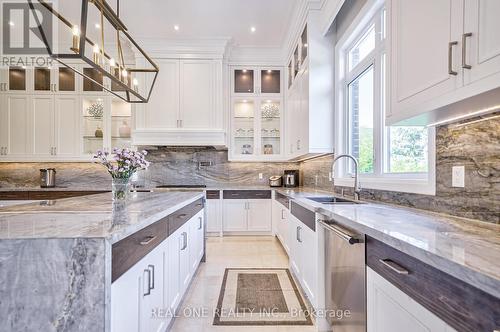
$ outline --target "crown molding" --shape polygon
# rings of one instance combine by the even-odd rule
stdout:
[[[228,50],[231,38],[225,37],[219,38],[194,38],[172,39],[163,39],[137,38],[140,42],[141,47],[147,52],[150,57],[155,58],[170,58],[201,59],[205,58],[214,59],[223,59]]]

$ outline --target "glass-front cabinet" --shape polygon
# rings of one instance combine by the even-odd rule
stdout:
[[[132,114],[131,104],[125,102],[117,98],[108,96],[104,97],[98,96],[84,96],[82,106],[82,153],[85,155],[93,155],[99,150],[111,151],[114,148],[131,148],[131,138]]]
[[[232,98],[231,145],[231,160],[277,160],[281,157],[282,145],[283,116],[282,115],[282,98],[269,99],[261,98],[246,99],[240,98]]]
[[[270,67],[266,68],[260,67],[261,68],[249,67],[250,68],[242,67],[238,67],[232,69],[232,95],[237,96],[257,96],[261,95],[270,96],[280,96],[282,89],[282,68],[278,68]]]
[[[291,55],[289,62],[287,74],[288,77],[287,84],[289,90],[291,88],[297,76],[302,70],[302,69],[307,67],[307,62],[309,51],[308,30],[306,25],[303,29],[299,37]]]

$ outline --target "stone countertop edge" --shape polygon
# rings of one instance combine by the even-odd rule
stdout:
[[[282,194],[292,199],[297,203],[305,208],[335,220],[339,224],[376,239],[454,277],[500,299],[500,276],[497,271],[489,272],[458,262],[451,257],[420,247],[408,240],[391,235],[387,230],[381,230],[358,222],[346,216],[333,211],[335,207],[327,208],[319,203],[306,199],[306,195],[312,196],[326,193],[321,191],[302,189],[297,191],[277,190]],[[383,208],[387,211],[391,211],[407,214],[408,217],[415,216],[426,219],[426,222],[434,222],[437,226],[442,225],[444,220],[451,225],[463,222],[475,223],[479,229],[483,226],[490,228],[497,228],[500,232],[500,226],[493,224],[484,224],[476,220],[454,217],[426,211],[378,203],[365,202],[361,205],[338,205],[343,209],[363,206]],[[491,265],[491,260],[495,261],[494,256],[498,256],[497,263],[500,259],[500,255],[491,254],[491,246],[478,251],[482,254],[472,259],[479,264]],[[437,230],[429,228],[429,232]],[[490,260],[484,258],[490,255]]]

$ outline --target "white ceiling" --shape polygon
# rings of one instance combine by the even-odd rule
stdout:
[[[153,39],[230,38],[235,45],[245,47],[280,47],[284,44],[290,20],[296,4],[299,0],[120,0],[120,16],[128,28],[131,35],[140,42],[141,38]],[[174,30],[174,25],[180,26],[178,31]],[[256,28],[255,33],[251,32],[251,26]]]

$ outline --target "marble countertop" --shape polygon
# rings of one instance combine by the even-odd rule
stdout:
[[[299,204],[353,230],[372,237],[381,241],[426,263],[470,284],[488,293],[500,298],[500,225],[408,208],[398,207],[393,205],[367,202],[363,204],[348,204],[328,205],[320,204],[306,198],[313,196],[329,195],[329,193],[306,188],[291,190],[281,189],[277,191],[293,199]]]
[[[199,191],[177,192],[133,193],[129,202],[120,208],[113,208],[111,192],[94,195],[49,201],[42,201],[11,206],[0,207],[0,239],[78,238],[105,238],[114,243],[170,214],[204,196],[203,192]]]

